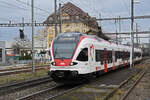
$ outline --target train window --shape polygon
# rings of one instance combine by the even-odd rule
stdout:
[[[130,55],[129,51],[128,53],[127,51],[127,59],[129,59]]]
[[[121,50],[121,59],[125,58],[123,56],[123,52]]]
[[[114,54],[115,58],[115,62],[117,62],[118,52],[119,51],[115,51],[115,56]]]
[[[0,47],[0,61],[2,61],[2,49]]]
[[[102,50],[100,50],[100,56],[101,64],[104,64],[104,51]]]
[[[96,59],[96,62],[99,62],[101,60],[101,56],[99,55],[101,55],[101,51],[100,50],[96,50],[96,57],[95,55]]]
[[[112,63],[112,51],[108,51],[108,57],[107,55],[108,63]]]
[[[77,58],[78,61],[88,61],[88,48],[84,48],[79,54]]]
[[[118,51],[118,56],[119,60],[121,57],[121,53],[122,52]]]
[[[127,52],[125,52],[125,53],[125,57],[127,60],[128,56]]]
[[[136,53],[134,53],[134,58],[136,58]]]
[[[138,57],[141,57],[141,53],[138,53]]]
[[[117,62],[118,56],[118,51],[115,51],[115,59]]]

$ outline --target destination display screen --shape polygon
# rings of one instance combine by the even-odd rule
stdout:
[[[0,47],[0,61],[2,61],[2,49]]]
[[[56,39],[56,41],[70,41],[74,42],[79,40],[81,36],[81,34],[77,33],[66,33],[62,34],[59,34]]]
[[[75,41],[75,37],[61,37],[63,38],[59,38],[59,40],[65,40],[68,41],[66,40],[71,41]]]

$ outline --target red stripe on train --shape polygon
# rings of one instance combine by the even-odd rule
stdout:
[[[69,66],[72,61],[72,59],[54,59],[54,60],[56,64],[56,66]]]
[[[52,40],[52,46],[51,44],[52,48],[52,59],[54,59],[53,52],[53,46],[54,40]]]
[[[113,70],[115,70],[115,63],[113,61]]]
[[[96,71],[98,71],[98,67],[96,65]]]
[[[76,52],[78,47],[79,47],[79,45],[81,42],[85,37],[86,36],[82,36],[80,39],[78,44],[73,55],[72,60]]]
[[[128,59],[127,60],[127,64],[129,64]]]
[[[106,73],[107,71],[107,64],[104,64],[105,69],[104,70]]]

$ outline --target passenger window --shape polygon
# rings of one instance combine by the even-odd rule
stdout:
[[[95,55],[96,59],[96,62],[99,62],[100,61],[102,65],[104,62],[104,51],[102,50],[96,50],[96,57]]]
[[[88,61],[88,48],[84,48],[79,54],[77,58],[78,61]]]
[[[96,50],[96,57],[95,55],[96,59],[96,62],[99,62],[101,60],[101,56],[99,55],[101,55],[101,51],[100,50]]]

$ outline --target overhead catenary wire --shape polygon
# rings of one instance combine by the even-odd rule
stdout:
[[[27,2],[22,1],[20,0],[16,0],[17,2],[21,2],[20,3],[28,6],[31,7],[31,6],[32,5]],[[44,12],[49,14],[49,11],[46,10],[39,7],[37,7],[35,6],[34,8]]]
[[[0,1],[0,3],[6,4],[6,5],[10,7],[17,8],[18,10],[22,10],[26,11],[30,10],[30,9],[18,6],[14,4],[7,2],[5,1],[7,0],[3,1]],[[46,16],[40,13],[35,12],[36,14],[42,16]]]
[[[0,3],[2,3],[16,8],[24,10],[28,10],[26,8],[20,7],[10,3],[5,1],[0,1]]]
[[[28,12],[30,9],[22,7],[19,6],[6,1],[0,1],[0,4],[4,4],[6,5],[2,7],[8,8],[9,7],[10,8],[17,8],[15,9],[20,10]],[[35,12],[36,15],[43,17],[45,17],[45,14],[43,14]],[[7,6],[7,7],[6,7],[6,6]]]

